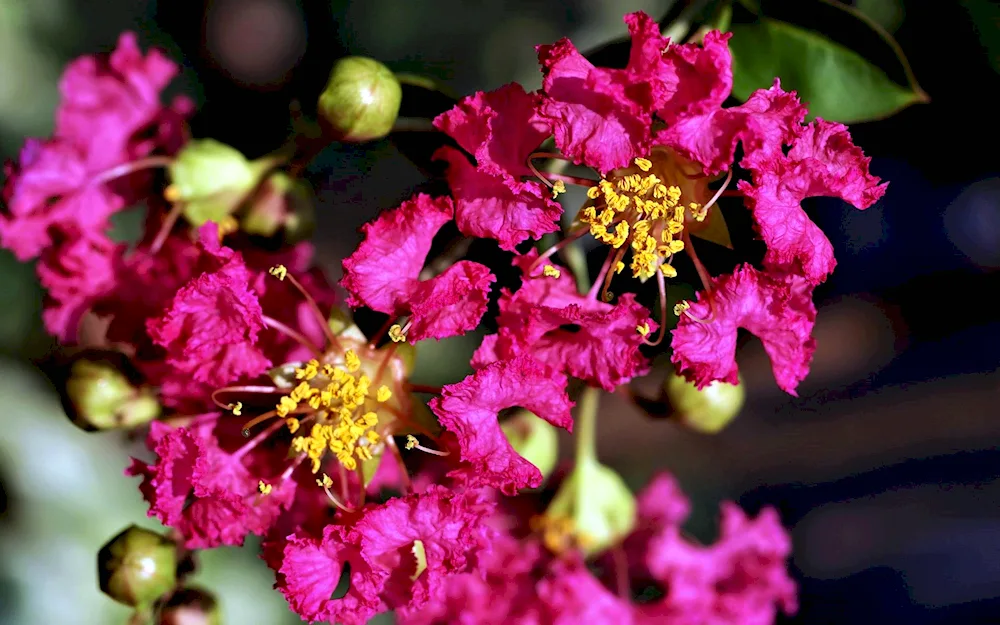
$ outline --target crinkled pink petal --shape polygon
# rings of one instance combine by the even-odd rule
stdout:
[[[636,84],[633,76],[627,71],[596,68],[584,58],[569,40],[564,38],[554,44],[536,46],[543,73],[543,98],[538,108],[538,116],[553,128],[556,144],[564,155],[577,164],[585,163],[603,173],[628,165],[634,158],[648,154],[653,103],[651,91],[646,83]]]
[[[699,291],[698,299],[680,319],[673,333],[673,361],[681,372],[700,389],[717,380],[734,384],[738,382],[738,371],[735,359],[737,329],[743,328],[760,338],[769,357],[778,386],[793,396],[798,383],[807,376],[816,343],[811,335],[817,311],[811,300],[813,290],[800,277],[761,272],[745,264],[733,273],[714,279],[711,296]]]
[[[732,61],[728,46],[731,33],[721,33],[717,30],[706,33],[702,44],[684,44],[670,46],[662,55],[662,64],[671,68],[677,83],[676,91],[657,111],[657,115],[670,125],[687,115],[699,115],[721,106],[732,90]]]
[[[291,505],[295,492],[295,483],[289,480],[275,486],[267,497],[259,497],[257,489],[260,476],[251,474],[243,463],[244,456],[223,451],[212,433],[206,430],[198,431],[186,428],[172,428],[158,422],[153,422],[148,443],[158,457],[153,465],[134,459],[126,474],[144,478],[139,488],[150,505],[149,515],[178,530],[183,537],[188,548],[210,548],[222,545],[241,545],[248,533],[263,535],[276,520],[280,513]]]
[[[46,292],[42,316],[46,330],[64,344],[72,344],[77,341],[81,320],[97,299],[116,287],[115,264],[125,250],[125,245],[117,245],[103,235],[87,233],[58,243],[44,251],[36,267],[39,279]]]
[[[264,372],[272,364],[255,345],[258,333],[264,326],[261,308],[256,295],[249,287],[252,276],[239,255],[229,248],[221,248],[214,223],[209,222],[200,231],[202,248],[215,260],[216,267],[196,277],[179,291],[163,316],[147,321],[147,329],[153,341],[167,349],[167,361],[178,373],[205,384],[221,385]]]
[[[362,556],[372,570],[384,576],[384,585],[380,594],[384,602],[392,609],[404,607],[411,610],[418,609],[455,575],[469,571],[480,551],[488,548],[493,533],[484,523],[484,518],[495,510],[493,504],[485,502],[474,492],[457,493],[436,484],[422,493],[391,499],[384,504],[367,510],[353,528],[359,538]],[[420,541],[426,568],[418,573],[414,552],[416,541]]]
[[[495,278],[488,268],[481,264],[465,260],[457,262],[439,275],[418,283],[409,296],[411,315],[408,336],[413,341],[429,338],[439,339],[462,334],[476,327],[486,310],[488,303],[490,288]]]
[[[616,387],[649,370],[649,361],[639,350],[643,342],[637,328],[647,323],[653,332],[658,325],[650,319],[648,310],[637,302],[632,294],[622,295],[614,306],[580,295],[569,271],[563,270],[558,278],[543,276],[541,264],[527,275],[537,256],[536,252],[514,259],[525,273],[521,288],[512,294],[504,290],[500,300],[500,313],[497,319],[500,328],[496,339],[486,342],[474,356],[474,367],[498,358],[507,359],[524,353],[557,370],[611,391]]]
[[[461,100],[455,107],[434,119],[434,125],[457,141],[460,146],[475,157],[479,171],[496,176],[517,180],[521,177],[533,175],[527,165],[527,159],[551,133],[547,127],[536,118],[535,109],[539,99],[536,94],[527,94],[519,84],[511,83],[491,92],[478,92]]]
[[[832,246],[824,234],[810,219],[801,207],[802,200],[808,197],[825,196],[838,197],[864,210],[884,194],[886,186],[868,172],[869,159],[853,144],[846,126],[817,119],[804,128],[787,155],[779,153],[771,158],[745,159],[744,165],[753,171],[753,184],[741,180],[739,185],[753,214],[756,227],[768,247],[764,262],[770,269],[802,274],[812,284],[822,282],[834,270],[835,262]]]
[[[713,175],[731,168],[734,160],[737,142],[742,142],[744,155],[743,166],[755,161],[768,159],[780,154],[783,145],[791,142],[801,131],[801,123],[806,114],[806,109],[799,101],[794,92],[787,93],[780,89],[780,81],[776,79],[771,89],[755,91],[744,104],[730,108],[717,108],[708,112],[682,116],[673,124],[659,132],[654,143],[672,148],[686,158],[702,165],[706,175]]]
[[[432,198],[425,194],[419,194],[396,209],[384,213],[361,229],[365,238],[354,253],[343,261],[344,276],[340,284],[349,292],[348,304],[356,307],[362,305],[393,316],[412,315],[413,326],[409,333],[409,339],[415,341],[430,337],[439,339],[463,333],[474,328],[485,311],[490,285],[495,279],[485,266],[469,261],[459,262],[441,275],[422,282],[419,277],[436,232],[453,216],[452,200],[446,197]]]
[[[790,553],[790,542],[774,511],[766,509],[754,520],[749,519],[736,504],[724,503],[722,507],[722,520],[719,540],[714,545],[702,546],[690,543],[676,527],[667,527],[661,535],[651,541],[647,559],[650,572],[669,592],[661,602],[643,607],[645,616],[656,615],[671,622],[740,625],[747,623],[763,625],[773,623],[779,609],[790,616],[797,608],[795,583],[788,577],[786,561]]]
[[[566,394],[566,377],[526,356],[486,366],[460,382],[443,387],[441,396],[432,400],[430,406],[444,428],[457,436],[462,460],[472,466],[475,479],[482,485],[495,487],[510,495],[515,494],[519,488],[539,486],[543,477],[537,468],[514,451],[504,435],[497,420],[500,410],[512,407],[523,407],[556,426],[572,429],[570,410],[572,404]]]
[[[676,68],[672,64],[664,62],[671,48],[669,38],[662,37],[659,24],[646,13],[639,11],[624,16],[624,20],[628,28],[631,39],[630,55],[625,71],[630,77],[633,83],[633,96],[643,101],[651,109],[657,109],[674,96],[679,86]]]
[[[372,573],[354,545],[345,542],[343,526],[327,525],[321,539],[308,536],[293,535],[264,551],[268,564],[276,573],[277,580],[275,586],[285,597],[293,611],[308,622],[335,622],[342,625],[364,625],[374,614],[387,610],[371,581]],[[333,599],[341,577],[349,565],[349,585],[345,595]]]
[[[123,33],[119,39],[117,49],[106,57],[85,56],[75,60],[67,67],[60,82],[61,103],[56,115],[55,135],[72,142],[86,154],[86,163],[89,171],[99,171],[124,161],[143,156],[152,146],[146,141],[133,139],[136,135],[151,126],[161,114],[160,92],[178,72],[177,66],[155,49],[144,56],[138,46],[135,33]]]
[[[108,217],[125,207],[122,198],[110,192],[104,185],[87,185],[91,174],[87,171],[78,151],[65,142],[56,140],[42,141],[29,139],[21,151],[19,164],[7,164],[7,180],[3,190],[4,207],[0,213],[0,244],[14,253],[19,260],[26,261],[37,256],[45,249],[53,244],[54,230],[92,237],[102,236],[108,225]]]
[[[455,220],[459,230],[466,235],[497,240],[502,249],[514,251],[516,245],[528,239],[539,239],[545,234],[559,230],[558,222],[562,212],[561,204],[551,199],[549,192],[540,184],[532,181],[522,182],[510,177],[503,178],[483,172],[472,165],[463,154],[452,148],[443,147],[434,154],[435,159],[444,160],[449,164],[447,176],[455,201]]]
[[[634,622],[631,603],[626,599],[622,599],[607,589],[591,572],[582,561],[574,560],[554,561],[545,578],[539,582],[537,587],[539,598],[546,608],[546,618],[544,622],[554,625],[575,625],[584,623],[599,625],[630,625]]]

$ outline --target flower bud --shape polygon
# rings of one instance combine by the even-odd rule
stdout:
[[[64,408],[74,424],[87,431],[96,431],[120,428],[132,428],[149,422],[160,415],[161,406],[149,388],[134,386],[125,372],[129,370],[127,360],[123,355],[112,352],[83,352],[70,366],[68,376],[63,386],[62,396]]]
[[[248,234],[270,237],[282,230],[284,242],[292,244],[308,239],[315,229],[315,214],[311,189],[304,181],[294,179],[283,172],[274,172],[268,176],[261,186],[241,220],[241,229]]]
[[[199,226],[208,221],[220,222],[234,211],[259,182],[265,172],[273,166],[273,161],[266,158],[251,162],[235,148],[211,139],[201,139],[188,142],[169,167],[170,184],[166,192],[167,199],[173,202],[184,202],[184,216],[193,226]]]
[[[221,611],[214,595],[206,590],[195,587],[185,587],[172,595],[161,610],[157,625],[222,625]]]
[[[101,590],[117,602],[142,609],[149,606],[175,587],[177,566],[176,548],[173,542],[154,532],[132,525],[105,544],[98,554],[98,571]]]
[[[402,95],[401,86],[392,71],[377,61],[364,57],[345,57],[335,63],[325,89],[319,97],[318,110],[329,131],[335,139],[345,142],[363,142],[384,137],[390,132],[398,116]]]
[[[520,410],[511,418],[502,423],[501,427],[507,439],[517,453],[537,467],[544,477],[548,478],[555,467],[558,456],[558,438],[555,426],[526,410]]]
[[[562,484],[543,516],[548,527],[565,527],[572,535],[572,543],[587,557],[593,556],[621,542],[632,530],[635,524],[636,512],[635,497],[621,478],[614,470],[593,460],[586,460],[578,463]],[[544,536],[546,544],[553,548],[548,536]]]
[[[664,383],[665,397],[675,417],[686,426],[703,433],[717,433],[736,417],[742,408],[745,400],[745,393],[742,381],[735,385],[716,381],[699,391],[696,386],[679,375],[671,374]]]

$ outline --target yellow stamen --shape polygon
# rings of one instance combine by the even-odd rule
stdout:
[[[681,301],[674,306],[673,311],[675,315],[679,317],[683,313],[690,308],[690,304],[686,301]]]
[[[555,267],[551,265],[545,265],[543,269],[543,275],[547,277],[555,278],[559,278],[561,275],[561,271]]]
[[[294,434],[298,431],[300,427],[300,423],[298,419],[293,417],[285,419],[286,425],[290,433]]]
[[[555,199],[561,194],[566,192],[566,187],[564,181],[558,180],[553,184],[552,191],[552,198]]]
[[[265,496],[271,493],[273,488],[271,484],[267,484],[261,479],[258,484],[258,489],[261,495]]]
[[[640,335],[644,337],[649,335],[650,331],[650,327],[648,322],[645,322],[641,325],[637,326],[636,330]]]
[[[353,373],[359,370],[361,365],[360,359],[354,350],[348,350],[345,354],[345,363],[346,367],[349,372]]]
[[[673,278],[677,276],[677,272],[675,268],[669,264],[665,263],[659,267],[660,272],[667,278]]]
[[[166,200],[172,203],[176,202],[181,199],[181,195],[180,191],[176,185],[171,184],[166,187],[163,194]]]
[[[381,385],[378,389],[376,393],[376,398],[378,402],[383,403],[389,400],[392,396],[392,391],[385,385]]]
[[[324,472],[321,479],[316,480],[317,485],[326,488],[330,488],[333,484],[333,480]]]
[[[407,435],[405,445],[405,449],[410,450],[414,449],[418,444],[418,440],[412,435]]]
[[[406,341],[406,336],[399,324],[395,324],[390,327],[388,334],[391,340],[398,343]]]
[[[287,274],[287,269],[283,264],[279,264],[274,266],[269,269],[269,274],[283,281]]]
[[[233,415],[237,416],[241,416],[242,412],[242,408],[243,406],[242,402],[238,402],[234,405],[229,405]]]
[[[652,168],[652,163],[650,160],[642,158],[635,158],[634,161],[635,165],[640,168],[643,172],[647,172]]]

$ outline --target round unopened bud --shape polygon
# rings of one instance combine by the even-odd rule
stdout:
[[[214,595],[208,591],[197,587],[186,587],[174,593],[162,607],[157,625],[221,625],[222,621],[220,608]]]
[[[402,90],[399,82],[393,72],[379,62],[369,58],[352,56],[340,59],[334,66],[326,86],[319,98],[318,111],[333,137],[342,142],[363,142],[384,137],[390,132],[397,118],[402,98]]]
[[[64,407],[73,424],[87,431],[96,431],[120,428],[132,428],[149,422],[159,416],[161,407],[150,388],[134,386],[125,372],[128,366],[124,356],[111,352],[105,353],[91,352],[82,354],[70,365],[68,377],[65,381],[62,396]]]
[[[565,526],[572,534],[572,543],[587,557],[595,555],[621,542],[634,528],[636,516],[636,506],[635,497],[621,478],[614,470],[593,460],[579,461],[562,484],[544,514],[545,518],[557,521],[565,520]]]
[[[703,433],[717,433],[732,421],[739,413],[745,403],[745,393],[742,382],[735,385],[717,381],[698,391],[697,386],[679,375],[671,374],[664,383],[665,397],[675,417],[686,426]]]
[[[147,607],[173,589],[176,583],[177,561],[176,548],[173,542],[155,532],[132,525],[105,544],[98,554],[98,571],[101,590],[115,601],[137,608]]]
[[[241,229],[248,234],[270,237],[281,231],[285,242],[292,244],[308,239],[315,229],[315,213],[311,189],[306,182],[291,177],[283,172],[274,172],[265,179],[258,193],[254,196],[241,220]]]
[[[555,426],[526,410],[520,410],[512,417],[502,423],[501,427],[507,439],[517,453],[537,467],[544,477],[548,478],[555,467],[558,457],[558,437]]]
[[[264,174],[274,163],[269,159],[249,160],[236,149],[212,139],[201,139],[188,142],[169,167],[170,184],[166,190],[167,200],[183,202],[185,218],[194,226],[199,226],[208,221],[220,222],[237,209],[250,191],[257,185]]]

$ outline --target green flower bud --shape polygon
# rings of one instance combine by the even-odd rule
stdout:
[[[68,377],[65,381],[62,394],[64,408],[74,424],[87,431],[96,431],[120,428],[132,428],[149,422],[159,416],[161,407],[150,388],[134,386],[125,372],[130,370],[125,356],[112,352],[84,352],[70,365]]]
[[[167,199],[173,202],[184,202],[184,216],[193,226],[199,226],[208,221],[220,222],[235,211],[246,197],[257,185],[267,170],[274,166],[274,161],[267,158],[250,161],[236,149],[212,139],[191,140],[179,153],[169,168],[170,183],[165,194]]]
[[[101,590],[117,602],[142,609],[147,607],[173,589],[176,583],[177,565],[176,547],[173,542],[154,532],[132,525],[105,544],[98,554],[98,571]]]
[[[558,437],[555,426],[540,418],[530,411],[520,410],[511,418],[502,423],[501,427],[507,439],[517,453],[537,467],[542,474],[546,478],[550,475],[555,467],[558,457]]]
[[[221,611],[214,595],[206,590],[195,587],[187,587],[178,591],[171,596],[161,609],[157,625],[222,625]]]
[[[595,555],[621,542],[634,528],[636,516],[635,497],[618,474],[610,468],[592,460],[579,462],[563,483],[544,514],[540,526],[544,541],[549,548],[557,552],[569,545],[577,547],[588,557]]]
[[[665,397],[677,419],[690,428],[703,433],[717,433],[732,421],[739,413],[745,403],[745,393],[742,381],[735,385],[716,381],[699,391],[696,386],[679,375],[671,374],[664,383]]]
[[[311,189],[305,181],[294,179],[283,172],[274,172],[264,181],[241,220],[241,229],[248,234],[270,237],[282,230],[284,242],[291,244],[308,239],[315,229],[315,213]]]
[[[319,97],[318,107],[319,113],[334,138],[344,142],[363,142],[384,137],[390,132],[398,116],[402,95],[402,90],[399,82],[391,70],[377,61],[363,57],[345,57],[335,63],[325,89]]]

